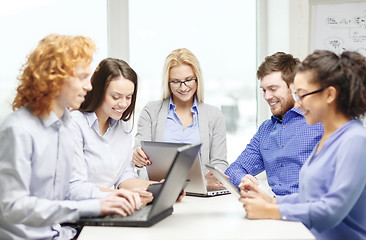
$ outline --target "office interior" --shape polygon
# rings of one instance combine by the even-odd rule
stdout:
[[[279,51],[290,53],[303,60],[310,52],[311,4],[332,4],[352,2],[366,2],[359,0],[186,0],[17,0],[9,1],[1,0],[0,5],[0,124],[12,110],[11,106],[18,84],[17,77],[26,57],[36,46],[39,40],[51,33],[89,36],[96,42],[97,49],[92,66],[93,70],[100,61],[107,57],[119,58],[127,61],[139,76],[139,86],[134,123],[134,132],[140,112],[147,102],[161,98],[161,82],[164,59],[175,48],[188,48],[197,56],[203,71],[205,94],[205,102],[219,107],[224,114],[227,128],[228,163],[234,162],[263,121],[271,117],[271,113],[268,104],[264,100],[256,76],[257,67],[265,57]],[[289,222],[285,223],[273,223],[272,227],[281,232],[288,231]],[[304,236],[308,233],[304,226],[294,226],[293,230]],[[265,172],[258,177],[262,184],[266,184]],[[183,212],[187,210],[181,205],[176,212]],[[254,236],[262,225],[252,231]],[[158,237],[159,228],[154,229]],[[145,230],[147,235],[153,230]],[[91,235],[95,233],[91,227]]]

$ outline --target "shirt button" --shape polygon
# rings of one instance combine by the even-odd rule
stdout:
[[[281,149],[285,148],[283,147],[285,146],[281,146]]]
[[[279,165],[282,167],[283,167],[283,164]]]
[[[282,184],[279,184],[279,186],[282,186]]]
[[[286,126],[283,126],[283,128],[286,128]]]
[[[282,217],[283,220],[287,220],[287,217],[285,216]]]

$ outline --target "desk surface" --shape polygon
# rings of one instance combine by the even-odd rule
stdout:
[[[277,220],[249,220],[245,218],[245,212],[240,202],[229,195],[209,198],[185,197],[181,202],[174,204],[174,213],[151,227],[145,228],[117,227],[84,227],[78,239],[80,240],[109,239],[131,239],[135,240],[140,239],[148,240],[163,239],[264,239],[316,239],[309,230],[300,222],[292,222]]]

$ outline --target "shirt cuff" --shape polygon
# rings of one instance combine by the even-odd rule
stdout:
[[[102,191],[98,188],[97,188],[93,190],[92,197],[94,199],[99,199],[107,197],[111,192],[108,192]]]
[[[91,199],[93,200],[88,200],[78,201],[78,206],[79,216],[82,217],[94,217],[99,216],[101,211],[100,204],[100,200],[98,199]]]
[[[293,221],[300,221],[306,226],[309,228],[310,226],[309,208],[308,204],[304,203],[300,204],[290,204],[285,203],[281,204],[278,204],[281,217],[282,220]]]

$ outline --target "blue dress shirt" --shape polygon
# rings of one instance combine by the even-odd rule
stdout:
[[[303,166],[300,173],[300,184],[299,193],[294,194],[277,198],[282,219],[302,222],[310,229],[317,239],[341,240],[366,239],[366,130],[358,120],[351,120],[335,131],[326,141],[320,151],[316,153],[316,147]]]
[[[162,140],[163,142],[186,143],[194,144],[200,142],[200,137],[198,117],[197,102],[196,98],[194,98],[194,102],[191,108],[191,111],[193,115],[193,123],[184,129],[184,127],[180,120],[175,111],[176,106],[170,97],[169,111],[168,112],[166,124]]]
[[[272,190],[277,195],[285,195],[298,192],[299,176],[299,171],[313,149],[320,139],[323,133],[323,129],[320,123],[312,126],[308,126],[300,110],[296,108],[291,108],[284,116],[283,121],[274,116],[262,123],[257,132],[236,161],[229,166],[225,173],[230,177],[230,181],[237,187],[240,183],[242,178],[247,174],[256,175],[265,170],[267,175],[268,183]]]

